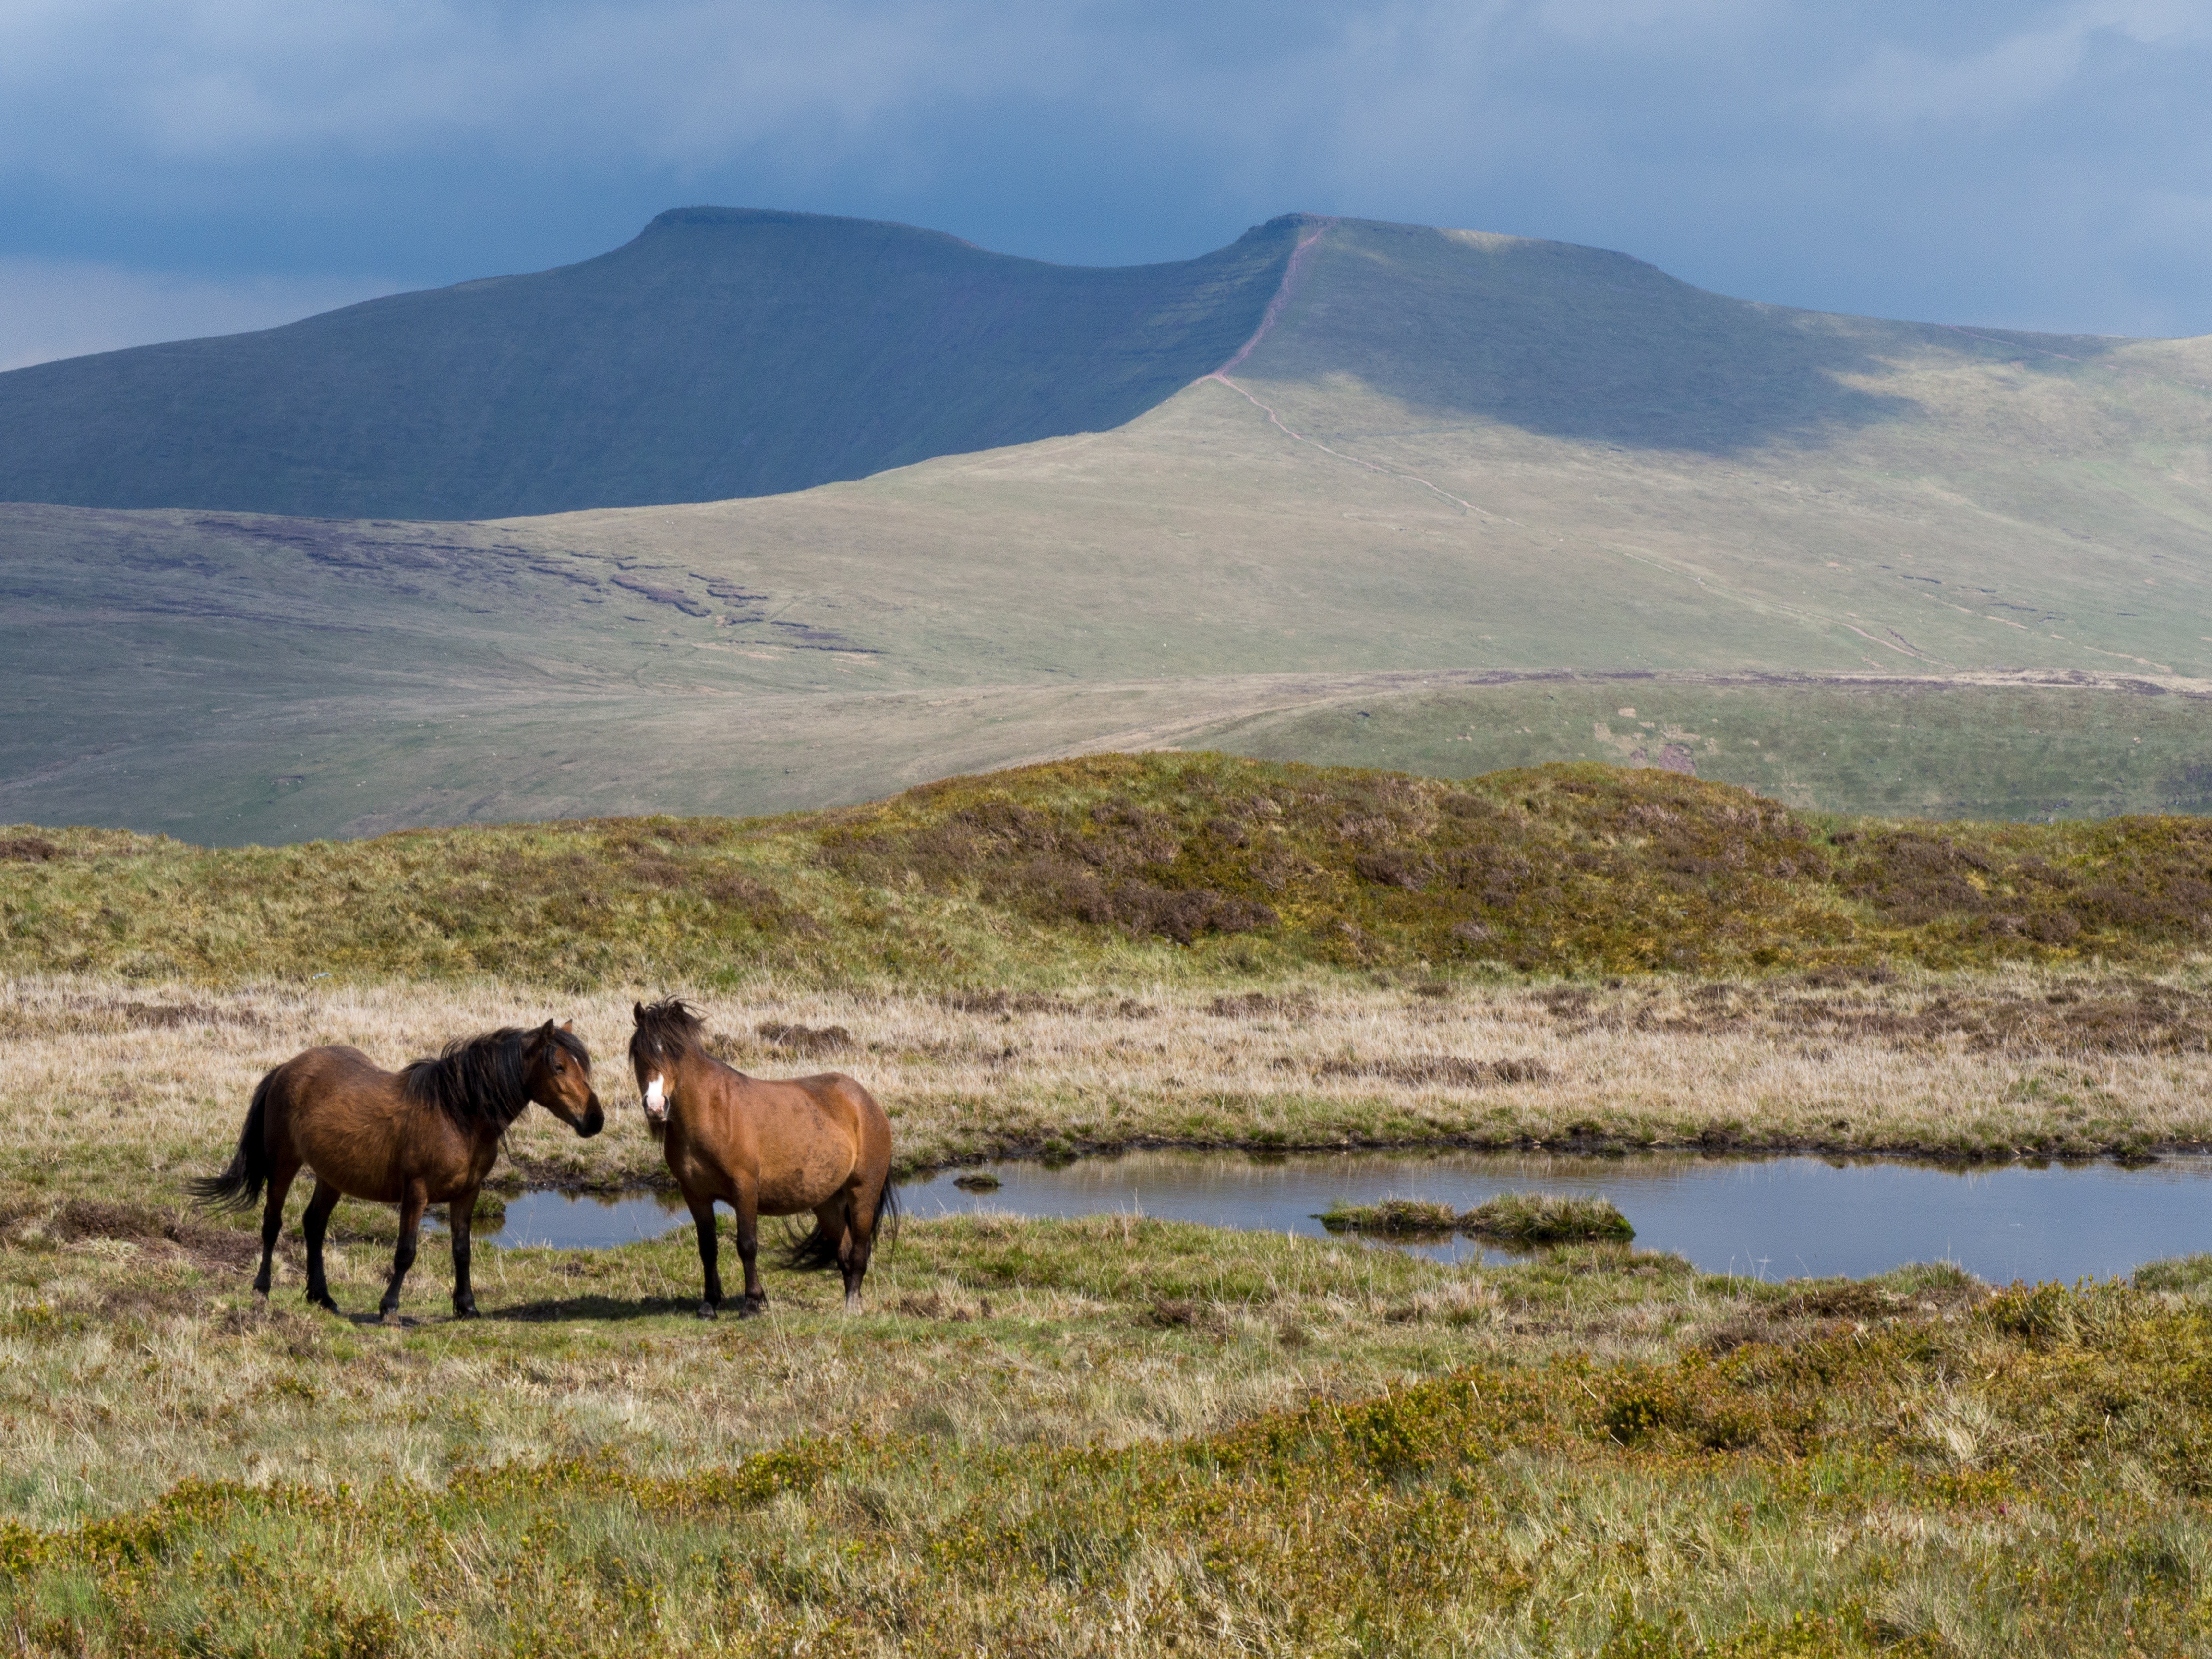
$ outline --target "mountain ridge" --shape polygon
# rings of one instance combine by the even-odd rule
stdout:
[[[2212,343],[2087,340],[1837,317],[1709,295],[1626,255],[1433,228],[1286,219],[1225,272],[1242,314],[1183,290],[1212,322],[1195,377],[1119,427],[936,457],[793,493],[464,522],[263,517],[213,511],[0,507],[0,817],[132,824],[202,842],[295,839],[424,823],[663,811],[745,814],[867,799],[934,776],[1133,743],[1461,774],[1553,760],[1679,761],[1798,805],[1906,817],[2204,810],[2212,781]],[[934,260],[946,245],[886,234]]]
[[[664,212],[623,246],[571,265],[383,297],[257,333],[140,347],[0,374],[0,498],[100,507],[189,507],[334,518],[466,520],[783,493],[928,459],[1120,425],[1213,368],[1248,338],[1279,283],[1298,217],[1275,220],[1197,259],[1124,268],[1066,267],[989,252],[939,231],[770,210],[689,208]]]

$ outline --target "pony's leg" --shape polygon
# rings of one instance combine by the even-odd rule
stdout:
[[[303,1229],[307,1251],[307,1280],[306,1297],[309,1303],[335,1314],[339,1311],[327,1288],[324,1261],[324,1244],[329,1217],[342,1195],[337,1187],[318,1177],[316,1187],[303,1217]]]
[[[420,1224],[428,1205],[426,1183],[418,1181],[410,1183],[402,1200],[398,1239],[395,1252],[392,1275],[380,1305],[380,1316],[386,1323],[399,1323],[398,1310],[403,1283],[416,1256]]]
[[[863,1206],[859,1190],[845,1191],[845,1235],[836,1253],[836,1265],[845,1277],[845,1313],[860,1313],[860,1282],[867,1279],[867,1259],[876,1252],[876,1225],[883,1216],[883,1188],[878,1188],[874,1206]],[[890,1186],[890,1175],[884,1175],[884,1186]]]
[[[714,1199],[710,1195],[694,1196],[687,1193],[685,1200],[695,1222],[698,1251],[702,1265],[704,1297],[697,1310],[700,1318],[714,1318],[724,1298],[718,1266],[718,1244],[714,1212]]]
[[[744,1270],[744,1291],[739,1305],[739,1317],[749,1317],[764,1311],[768,1302],[757,1272],[758,1218],[757,1185],[739,1179],[738,1200],[732,1206],[736,1215],[736,1243]]]
[[[455,1318],[473,1318],[478,1316],[471,1281],[471,1224],[477,1196],[474,1191],[452,1200],[448,1208],[449,1228],[451,1232],[454,1283],[453,1300]]]
[[[848,1311],[859,1310],[858,1280],[852,1265],[857,1242],[853,1224],[854,1206],[849,1190],[842,1190],[814,1211],[818,1230],[824,1237],[835,1242],[835,1257],[845,1286],[845,1306]]]
[[[287,1156],[278,1160],[271,1169],[262,1226],[262,1254],[258,1270],[253,1282],[253,1291],[265,1299],[270,1290],[274,1250],[280,1237],[287,1196],[301,1165],[297,1158],[289,1156],[288,1148]]]
[[[848,1199],[847,1208],[848,1229],[840,1255],[840,1265],[844,1276],[847,1312],[858,1313],[862,1310],[862,1285],[871,1261],[876,1218],[879,1215],[883,1199],[879,1193],[874,1212],[864,1217],[857,1193]]]

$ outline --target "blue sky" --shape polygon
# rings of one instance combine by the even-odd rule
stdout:
[[[0,9],[0,366],[158,338],[264,325],[371,294],[570,262],[625,241],[658,210],[686,203],[777,206],[908,221],[1008,252],[1074,263],[1122,264],[1194,255],[1279,212],[1300,210],[1512,232],[1621,248],[1716,290],[1820,308],[1961,322],[2120,333],[2212,333],[2212,0],[2077,0],[2071,3],[1813,0],[11,0]]]

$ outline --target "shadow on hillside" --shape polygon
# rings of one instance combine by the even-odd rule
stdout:
[[[1906,368],[1975,362],[2065,374],[2116,342],[1960,330],[1794,310],[1709,294],[1624,254],[1559,243],[1468,235],[1422,228],[1346,222],[1324,237],[1288,316],[1247,363],[1252,377],[1313,380],[1340,374],[1442,417],[1504,423],[1542,435],[1619,447],[1727,454],[1778,444],[1816,445],[1843,431],[1913,418],[1922,408],[1910,395],[1847,385],[1849,377],[1890,376]]]

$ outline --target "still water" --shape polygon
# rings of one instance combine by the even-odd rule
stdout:
[[[2124,1274],[2145,1261],[2212,1249],[2212,1158],[2177,1158],[2135,1170],[2106,1164],[1953,1170],[1884,1159],[1838,1164],[1812,1157],[1717,1160],[1669,1153],[1610,1159],[1505,1154],[1344,1153],[1255,1157],[1237,1153],[1139,1152],[1049,1170],[1030,1162],[986,1165],[1003,1183],[994,1192],[963,1191],[945,1170],[905,1183],[900,1195],[908,1214],[925,1216],[982,1211],[1042,1218],[1118,1212],[1323,1237],[1316,1215],[1335,1200],[1367,1204],[1391,1196],[1441,1200],[1463,1211],[1503,1192],[1528,1191],[1601,1194],[1612,1200],[1637,1229],[1637,1247],[1680,1253],[1705,1271],[1770,1279],[1877,1273],[1908,1262],[1951,1260],[1991,1283]],[[606,1247],[690,1226],[688,1213],[672,1198],[633,1197],[610,1201],[537,1192],[510,1201],[501,1230],[479,1237],[507,1246]],[[1411,1247],[1441,1261],[1510,1260],[1468,1238]]]

